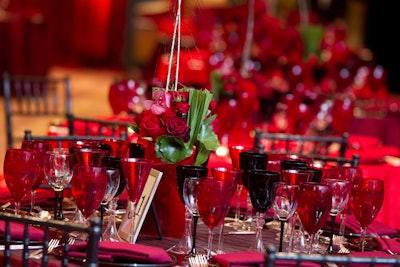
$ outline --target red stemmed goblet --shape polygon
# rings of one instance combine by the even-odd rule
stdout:
[[[143,191],[152,167],[154,163],[150,160],[139,158],[122,158],[121,163],[123,172],[126,182],[126,188],[128,193],[130,209],[128,217],[131,221],[129,239],[129,243],[135,243],[135,227],[136,229],[135,222],[136,208],[141,195]]]
[[[35,182],[37,178],[38,166],[38,159],[36,150],[28,149],[8,148],[5,155],[3,169],[4,176],[7,187],[14,197],[15,205],[15,214],[20,214],[21,203],[22,199],[30,193]]]
[[[250,251],[265,252],[262,237],[262,230],[264,226],[265,222],[265,215],[267,211],[271,208],[272,204],[272,199],[271,195],[273,184],[280,181],[280,175],[278,172],[274,172],[261,169],[257,169],[253,170],[249,170],[248,174],[249,176],[249,193],[252,205],[254,210],[256,211],[257,225],[255,240],[253,244],[249,249]]]
[[[108,151],[103,149],[89,148],[75,148],[74,150],[76,163],[78,164],[82,164],[99,167],[103,166],[103,158],[108,155]]]
[[[299,188],[298,203],[297,212],[300,219],[303,227],[305,231],[309,234],[309,243],[308,254],[311,254],[313,251],[314,240],[315,235],[321,228],[325,223],[328,217],[332,207],[332,191],[330,186],[311,182],[307,182],[303,183],[300,183]]]
[[[365,243],[366,231],[369,224],[374,220],[381,208],[383,203],[384,197],[384,182],[382,179],[374,178],[353,178],[353,184],[351,190],[352,198],[351,203],[351,207],[354,215],[357,220],[360,224],[361,230],[360,245],[360,249],[363,253],[365,247]]]

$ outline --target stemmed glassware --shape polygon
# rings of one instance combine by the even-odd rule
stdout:
[[[237,184],[236,193],[236,201],[235,216],[234,221],[233,223],[229,223],[226,225],[231,226],[235,229],[240,229],[243,227],[243,223],[240,219],[241,211],[241,197],[243,189],[243,182],[242,178],[240,178]],[[234,146],[230,146],[229,149],[229,153],[231,160],[233,169],[240,169],[240,153],[243,152],[248,151],[252,151],[252,148],[238,145]]]
[[[180,240],[177,244],[168,249],[169,252],[174,253],[180,255],[187,255],[190,251],[192,247],[192,230],[191,226],[192,222],[192,215],[188,206],[186,206],[183,196],[183,192],[184,182],[186,177],[206,177],[208,173],[208,168],[206,167],[191,165],[178,165],[176,168],[177,186],[178,194],[182,203],[185,205],[185,224],[182,238]]]
[[[54,219],[62,219],[61,210],[58,214],[59,195],[70,182],[72,178],[74,161],[73,157],[67,149],[54,149],[45,153],[43,164],[44,173],[48,184],[52,187],[55,192],[55,202]]]
[[[330,238],[330,242],[328,248],[328,252],[333,252],[333,244],[334,226],[337,215],[343,211],[348,202],[350,193],[350,182],[345,180],[331,179],[324,179],[322,183],[330,186],[332,191],[332,207],[330,213],[331,219]]]
[[[183,190],[183,197],[185,204],[185,205],[189,210],[193,218],[192,244],[192,247],[190,251],[189,256],[195,256],[197,253],[196,248],[196,244],[197,226],[199,217],[200,217],[198,209],[198,197],[197,193],[198,193],[197,187],[199,186],[200,182],[200,180],[204,179],[208,179],[205,177],[186,177],[184,181]]]
[[[252,222],[253,218],[252,213],[252,208],[253,208],[251,204],[250,195],[248,191],[249,189],[249,173],[248,175],[249,170],[260,169],[267,170],[268,162],[268,155],[264,153],[260,153],[251,151],[241,152],[239,158],[240,156],[240,167],[243,171],[242,179],[243,181],[243,185],[247,191],[247,201],[246,224],[246,231],[252,231]]]
[[[21,146],[21,148],[26,149],[33,149],[37,151],[38,168],[37,177],[37,178],[34,184],[31,189],[31,202],[30,213],[32,216],[34,212],[36,193],[37,188],[42,184],[44,177],[43,164],[44,156],[46,152],[51,150],[52,148],[50,142],[43,140],[23,140]]]
[[[4,176],[6,184],[10,192],[13,194],[15,202],[15,214],[20,214],[21,203],[22,199],[30,193],[33,186],[37,178],[38,167],[37,152],[34,150],[28,149],[8,148],[5,155],[3,169]]]
[[[211,169],[211,176],[215,179],[221,181],[231,181],[233,185],[231,195],[227,198],[232,199],[234,194],[237,189],[238,182],[242,180],[243,170],[235,168],[219,167],[214,167],[212,168]],[[216,253],[219,254],[224,254],[223,247],[224,222],[220,226],[218,241],[218,247]]]
[[[265,215],[267,211],[271,208],[272,204],[272,200],[271,195],[273,184],[280,181],[280,173],[264,170],[255,169],[253,170],[249,170],[248,174],[249,176],[249,193],[252,205],[254,210],[256,211],[257,225],[255,240],[253,244],[249,249],[250,251],[265,252],[265,248],[263,244],[262,234],[262,230],[264,226],[265,222]]]
[[[87,148],[83,147],[85,148],[75,148],[74,150],[76,163],[79,164],[83,164],[87,165],[100,167],[103,166],[103,158],[108,155],[109,152],[107,150],[94,148]]]
[[[108,204],[114,197],[118,189],[120,180],[119,170],[115,168],[107,167],[106,166],[107,178],[107,182],[106,191],[103,199],[100,206],[100,213],[101,221],[103,221],[104,217],[104,213]]]
[[[131,220],[129,239],[129,243],[135,243],[135,235],[136,227],[135,223],[136,209],[138,202],[143,191],[152,167],[153,165],[153,161],[139,158],[122,158],[121,163],[123,172],[126,182],[126,188],[128,193],[130,210],[127,218]]]
[[[212,255],[213,229],[217,226],[223,224],[225,218],[229,210],[234,191],[236,187],[237,183],[235,180],[225,179],[218,180],[213,177],[208,177],[199,180],[199,184],[196,188],[197,194],[197,201],[198,211],[201,218],[203,222],[208,228],[208,232],[207,253],[206,255],[207,259],[210,259]]]
[[[374,220],[381,208],[383,203],[384,197],[384,182],[382,179],[374,178],[353,178],[353,184],[351,190],[352,197],[351,204],[352,210],[356,219],[360,224],[361,229],[360,246],[360,250],[363,252],[365,248],[365,243],[366,231],[369,224]]]
[[[332,207],[332,191],[330,186],[311,182],[307,182],[303,183],[300,183],[299,188],[298,203],[297,212],[300,219],[303,227],[309,235],[309,243],[308,254],[312,254],[313,250],[315,235],[321,228],[325,223],[328,217]]]
[[[289,184],[282,182],[277,182],[273,185],[271,194],[272,202],[272,207],[276,216],[280,222],[280,233],[279,252],[283,252],[283,245],[284,227],[285,223],[293,216],[297,208],[297,197],[299,189],[299,185],[295,185]],[[289,252],[291,249],[289,246]]]

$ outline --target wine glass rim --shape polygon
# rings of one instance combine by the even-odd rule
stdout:
[[[121,161],[128,162],[145,162],[152,163],[153,161],[149,159],[143,158],[138,158],[131,157],[127,158],[121,158]]]

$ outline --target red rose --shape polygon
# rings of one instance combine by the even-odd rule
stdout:
[[[182,114],[187,114],[190,108],[190,107],[189,103],[185,102],[179,102],[175,104],[175,111],[176,109],[177,113]]]
[[[142,136],[146,136],[155,138],[161,135],[164,131],[162,128],[162,124],[161,120],[150,112],[151,113],[146,113],[143,117],[140,123],[140,130],[141,128],[140,135]]]
[[[184,119],[180,117],[174,117],[167,121],[166,125],[167,131],[169,134],[173,136],[178,138],[182,138],[184,142],[185,142],[189,141],[190,135],[190,129],[187,124],[185,119]]]

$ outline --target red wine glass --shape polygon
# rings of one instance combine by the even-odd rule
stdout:
[[[303,227],[309,235],[309,243],[308,254],[312,254],[313,250],[315,235],[321,228],[325,223],[328,217],[332,207],[332,194],[331,187],[327,185],[319,184],[311,182],[306,182],[304,183],[300,183],[299,188],[300,188],[299,192],[297,212],[300,219]]]
[[[181,201],[185,206],[185,223],[184,228],[183,235],[180,241],[175,245],[168,249],[169,252],[180,255],[186,255],[191,251],[193,239],[192,234],[192,230],[191,226],[193,217],[190,211],[188,206],[186,206],[183,196],[183,190],[185,178],[190,177],[206,177],[208,173],[208,168],[206,167],[191,165],[178,165],[176,168],[177,188],[179,197]]]
[[[265,215],[267,211],[271,208],[272,204],[272,195],[271,195],[273,184],[280,181],[280,174],[277,172],[273,172],[262,169],[256,169],[252,170],[249,170],[248,174],[249,176],[249,193],[252,205],[254,210],[256,211],[257,225],[255,240],[253,244],[249,249],[250,251],[265,252],[265,248],[263,244],[262,235],[262,230],[264,226],[265,222]]]
[[[36,150],[16,148],[8,148],[5,155],[3,167],[3,171],[6,184],[9,190],[14,197],[15,205],[15,214],[20,214],[21,203],[22,199],[28,195],[31,191],[32,187],[37,179],[38,165],[38,159]]]
[[[331,219],[330,238],[330,242],[328,248],[328,252],[333,252],[333,244],[334,226],[335,220],[338,214],[342,212],[345,208],[348,202],[350,194],[350,182],[345,180],[333,179],[324,179],[322,183],[330,186],[332,191],[332,208],[330,212]]]
[[[108,151],[103,149],[91,148],[75,148],[74,150],[76,163],[78,164],[82,164],[99,167],[103,166],[103,158],[108,155]]]
[[[105,144],[109,146],[110,148],[109,156],[124,158],[128,156],[129,146],[130,142],[127,140],[118,139],[112,138],[105,138],[100,141],[101,144]]]
[[[33,214],[35,205],[36,192],[37,188],[41,185],[45,177],[43,169],[43,164],[44,156],[46,152],[51,150],[52,148],[51,143],[45,140],[23,140],[21,146],[21,148],[26,149],[33,149],[37,151],[38,169],[37,178],[31,190],[31,201],[30,214]]]
[[[382,206],[384,198],[384,182],[382,179],[374,178],[354,178],[351,190],[352,197],[351,204],[352,210],[355,217],[360,224],[361,229],[360,246],[360,250],[363,252],[365,248],[365,244],[366,230],[369,225],[375,218],[379,212]]]
[[[150,160],[139,158],[122,158],[121,163],[123,172],[126,182],[126,188],[128,193],[130,209],[128,217],[131,221],[129,239],[129,243],[135,243],[135,231],[136,227],[135,224],[136,208],[141,195],[143,191],[152,167],[154,163]]]
[[[214,179],[214,177],[208,177],[199,180],[199,185],[196,187],[197,191],[197,201],[198,211],[201,218],[203,222],[208,228],[208,233],[207,252],[206,256],[209,260],[212,255],[213,231],[214,228],[222,224],[223,224],[225,218],[228,213],[233,195],[233,193],[236,187],[236,181],[227,179],[223,180]]]

